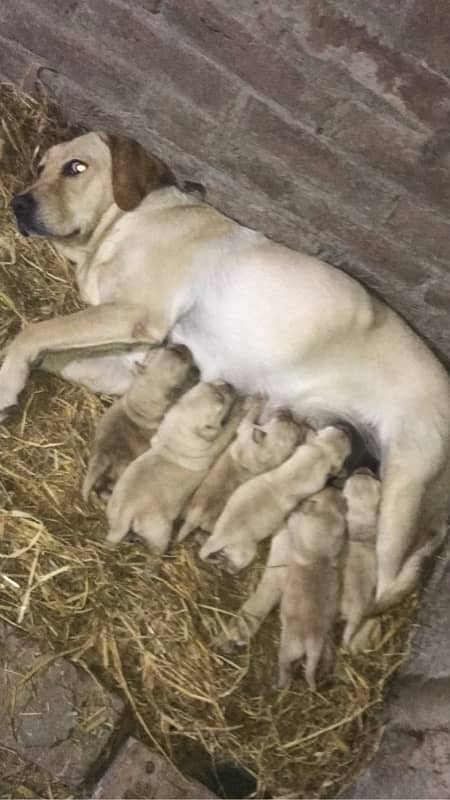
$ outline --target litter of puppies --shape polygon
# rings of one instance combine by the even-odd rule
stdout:
[[[413,601],[380,619],[381,632],[371,651],[353,654],[338,648],[333,675],[318,680],[318,692],[311,692],[299,673],[286,692],[272,691],[277,672],[278,622],[274,615],[267,619],[248,649],[227,653],[213,643],[230,635],[231,626],[240,620],[239,608],[261,578],[261,565],[256,562],[238,576],[231,576],[213,563],[200,561],[194,535],[181,546],[174,544],[165,558],[154,556],[146,549],[126,542],[108,550],[103,509],[94,496],[87,506],[80,495],[89,449],[104,403],[81,388],[36,373],[24,396],[24,412],[11,425],[0,427],[1,444],[0,487],[1,572],[7,578],[0,588],[0,611],[4,618],[19,624],[35,636],[47,638],[58,651],[63,650],[123,694],[138,721],[142,735],[156,742],[181,768],[189,769],[183,755],[191,745],[193,753],[206,751],[211,759],[244,764],[256,778],[258,795],[335,796],[375,748],[383,686],[403,658],[407,648]],[[43,148],[67,135],[42,104],[30,100],[9,87],[1,87],[5,146],[0,184],[1,248],[0,278],[1,344],[9,340],[24,322],[78,309],[78,303],[66,265],[43,240],[20,240],[6,210],[12,191],[26,183],[36,141],[40,139]],[[118,476],[107,469],[97,488],[109,491]],[[290,456],[288,443],[282,459]]]
[[[344,430],[331,426],[315,431],[304,421],[298,424],[284,410],[266,410],[262,398],[247,398],[243,404],[228,384],[199,382],[184,392],[188,368],[194,363],[187,349],[161,348],[141,366],[136,383],[101,418],[83,489],[94,486],[92,475],[99,461],[108,465],[112,492],[107,505],[108,543],[117,544],[130,532],[138,535],[155,554],[161,555],[168,551],[177,521],[185,520],[178,537],[179,544],[193,529],[211,533],[199,552],[204,561],[219,552],[234,572],[248,566],[256,555],[258,542],[275,534],[266,572],[253,598],[246,603],[240,615],[241,621],[253,617],[243,642],[250,640],[274,606],[281,605],[281,638],[279,650],[279,687],[289,687],[294,664],[304,657],[307,685],[316,690],[316,674],[321,666],[329,670],[334,660],[332,637],[339,610],[346,621],[344,644],[356,650],[369,646],[374,621],[366,618],[374,601],[376,582],[375,536],[380,493],[380,482],[368,471],[357,471],[346,480],[343,491],[325,484],[341,473],[351,452],[351,441]],[[147,436],[146,448],[135,455],[138,398],[141,406],[141,428]],[[243,643],[235,623],[226,644]],[[161,422],[151,438],[147,435],[159,416]],[[172,394],[174,384],[180,399]]]

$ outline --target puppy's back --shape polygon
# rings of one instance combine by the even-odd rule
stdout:
[[[340,584],[339,574],[337,566],[332,564],[329,559],[322,559],[308,565],[290,564],[288,570],[286,585],[283,593],[281,605],[281,613],[287,625],[295,626],[303,636],[315,636],[322,637],[328,635],[337,613],[339,596]]]

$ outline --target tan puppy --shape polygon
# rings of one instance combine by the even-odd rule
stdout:
[[[130,464],[116,484],[107,507],[107,512],[110,528],[107,540],[115,543],[120,541],[131,529],[145,540],[152,551],[161,554],[165,552],[169,546],[173,523],[178,517],[187,501],[198,486],[217,457],[228,444],[235,432],[240,415],[232,413],[236,395],[229,385],[217,382],[199,384],[186,393],[164,418],[157,433],[153,439],[151,449]]]
[[[256,421],[261,405],[257,400],[251,407],[239,426],[236,438],[218,460],[191,500],[183,526],[178,537],[180,541],[187,537],[192,531],[198,528],[211,533],[231,494],[241,485],[256,475],[276,467],[291,455],[301,435],[300,429],[289,414],[283,411],[275,412],[264,425],[257,425]]]
[[[345,502],[339,490],[329,487],[308,500],[288,520],[291,549],[287,578],[281,601],[281,638],[279,654],[279,688],[285,688],[289,685],[294,663],[305,656],[305,677],[311,689],[316,689],[316,673],[320,663],[325,667],[330,667],[333,657],[333,649],[331,637],[332,629],[339,610],[341,559],[346,528],[345,513]]]
[[[329,476],[338,474],[350,451],[350,440],[346,433],[331,425],[317,432],[309,431],[305,443],[298,448],[290,458],[277,468],[252,479],[239,488],[231,497],[218,521],[213,534],[203,546],[199,554],[203,560],[220,550],[234,570],[240,570],[252,562],[257,550],[257,543],[263,539],[274,534],[280,527],[287,516],[297,504],[323,488]]]
[[[166,348],[157,348],[148,353],[142,367],[142,371],[136,378],[128,391],[111,406],[103,415],[98,425],[82,491],[85,501],[93,488],[105,495],[109,495],[114,485],[130,462],[149,449],[151,440],[167,410],[179,396],[193,381],[193,364],[192,357],[188,349],[181,345],[172,345]]]
[[[246,646],[259,629],[268,615],[280,602],[286,582],[291,549],[290,536],[287,527],[283,527],[272,539],[269,555],[264,573],[256,589],[241,607],[238,613],[228,626],[226,637],[218,642],[226,651],[232,647],[242,647]]]
[[[366,649],[375,621],[368,620],[360,626],[375,597],[376,585],[376,537],[379,505],[381,494],[381,484],[369,471],[357,471],[346,481],[343,491],[347,504],[347,513],[348,545],[344,569],[343,589],[341,603],[341,612],[346,622],[343,638],[343,643],[355,652]]]

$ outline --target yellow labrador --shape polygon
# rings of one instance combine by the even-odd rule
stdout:
[[[201,548],[200,557],[205,560],[219,551],[227,560],[232,570],[240,570],[250,564],[256,554],[258,542],[274,534],[297,504],[324,487],[329,477],[338,474],[350,452],[350,440],[343,430],[330,426],[316,432],[311,430],[307,433],[305,443],[298,448],[289,459],[275,469],[255,477],[237,489],[228,502],[216,525],[213,534]]]
[[[81,297],[90,307],[78,313],[29,326],[10,343],[0,374],[0,412],[2,419],[17,401],[31,368],[46,352],[119,343],[160,344],[168,335],[189,347],[205,381],[222,379],[233,384],[241,394],[267,393],[276,404],[290,408],[297,415],[322,414],[321,425],[342,418],[369,432],[381,455],[383,488],[377,536],[378,598],[391,586],[420,530],[443,531],[447,516],[450,479],[450,382],[443,367],[402,319],[349,276],[315,258],[294,251],[244,227],[176,187],[170,170],[135,143],[101,133],[90,133],[51,148],[43,158],[37,180],[11,203],[20,229],[26,235],[46,236],[74,263]],[[114,365],[97,362],[103,389],[125,391],[131,364],[119,356]],[[83,381],[80,368],[76,379]]]
[[[342,554],[346,529],[345,510],[345,500],[339,490],[329,487],[310,498],[289,518],[287,526],[290,538],[290,554],[286,583],[283,589],[281,604],[281,637],[279,653],[279,686],[284,689],[289,685],[294,663],[305,656],[305,677],[311,689],[316,689],[316,673],[320,664],[329,669],[333,659],[332,631],[339,609],[341,581]]]
[[[229,384],[217,383],[200,383],[189,391],[168,411],[152,441],[150,450],[131,463],[119,479],[112,493],[107,508],[107,515],[110,527],[107,540],[112,543],[120,542],[130,529],[142,537],[154,553],[163,554],[169,546],[173,524],[217,457],[229,443],[235,432],[239,417],[233,413],[237,407],[235,395]]]
[[[251,407],[239,426],[236,438],[218,460],[191,500],[185,516],[185,520],[178,537],[179,542],[185,539],[193,530],[200,529],[211,534],[216,522],[233,492],[251,478],[261,473],[274,468],[290,456],[299,440],[301,430],[291,417],[283,411],[273,413],[265,424],[257,425],[255,419],[258,415],[259,403]]]
[[[181,344],[164,348],[157,348],[149,352],[137,376],[128,391],[111,406],[103,415],[98,424],[86,475],[83,485],[83,496],[86,501],[93,487],[103,496],[109,495],[115,483],[131,461],[149,449],[151,438],[155,433],[166,411],[193,381],[193,362],[189,350]]]

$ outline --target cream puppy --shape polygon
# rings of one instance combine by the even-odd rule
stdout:
[[[169,546],[173,523],[181,512],[186,502],[198,486],[217,457],[225,448],[234,434],[239,420],[239,414],[234,414],[236,397],[230,385],[220,382],[199,384],[186,393],[166,415],[152,440],[151,449],[129,465],[115,486],[107,507],[107,515],[110,527],[107,542],[118,543],[131,529],[145,540],[152,551],[161,554],[165,552]]]
[[[336,475],[341,469],[351,449],[349,436],[341,429],[330,426],[317,432],[309,430],[305,443],[298,448],[290,458],[277,468],[252,479],[239,488],[231,497],[217,523],[213,534],[201,548],[200,555],[203,560],[220,551],[234,570],[239,570],[250,564],[257,552],[257,543],[263,539],[274,534],[281,526],[284,520],[297,504],[323,488],[329,476]]]
[[[91,490],[95,489],[104,496],[109,495],[114,485],[130,462],[149,449],[151,440],[167,410],[175,401],[194,381],[194,371],[192,357],[188,349],[182,345],[171,345],[166,348],[159,348],[149,351],[138,375],[128,391],[111,406],[102,416],[97,428],[82,492],[83,497],[86,501]]]
[[[228,626],[225,637],[219,641],[220,646],[226,650],[235,647],[241,648],[247,645],[259,629],[268,615],[280,602],[287,577],[291,548],[289,531],[285,525],[272,539],[269,555],[263,575],[256,589],[241,607],[238,613]]]
[[[216,522],[223,510],[228,499],[237,488],[254,476],[276,467],[288,458],[301,438],[302,430],[286,412],[280,411],[273,413],[265,424],[259,425],[255,424],[262,404],[258,401],[254,401],[239,426],[236,438],[218,460],[191,500],[178,538],[181,541],[197,528],[212,533]]]
[[[319,665],[328,668],[333,660],[332,629],[339,610],[341,574],[341,558],[346,527],[345,512],[345,502],[339,490],[329,487],[310,498],[289,519],[287,525],[290,538],[290,561],[281,602],[281,637],[279,653],[279,688],[286,688],[289,684],[295,662],[305,657],[305,677],[311,689],[316,689],[316,675]]]
[[[346,621],[343,637],[343,643],[355,652],[366,649],[375,621],[368,620],[360,627],[366,614],[374,601],[376,586],[377,561],[376,556],[376,537],[379,507],[381,495],[381,484],[370,471],[362,470],[354,473],[345,483],[343,493],[347,503],[347,513],[348,545],[345,562],[341,603],[341,613]]]

